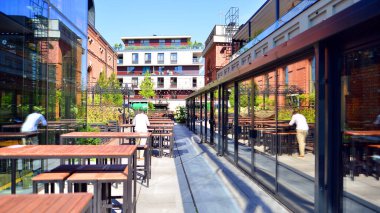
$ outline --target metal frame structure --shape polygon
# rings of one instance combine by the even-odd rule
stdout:
[[[341,124],[341,108],[343,103],[336,97],[341,97],[341,75],[339,71],[343,69],[343,55],[345,51],[360,47],[379,44],[380,34],[380,9],[380,2],[375,0],[361,1],[341,12],[332,19],[325,20],[320,25],[302,33],[286,45],[278,46],[262,58],[258,59],[256,64],[252,64],[248,69],[240,70],[238,74],[232,74],[205,87],[189,96],[188,101],[194,101],[197,96],[205,94],[210,91],[218,90],[218,104],[219,136],[217,143],[217,155],[224,155],[227,132],[225,122],[228,117],[228,113],[226,105],[227,96],[227,85],[234,84],[235,92],[235,102],[234,133],[238,133],[237,123],[238,83],[244,80],[258,75],[289,62],[304,58],[311,54],[315,57],[316,107],[316,141],[314,150],[315,158],[314,193],[314,212],[343,212],[343,168],[341,143],[342,139]],[[258,180],[257,182],[293,211],[297,211],[297,207],[279,195],[277,179],[275,179],[275,187],[274,192],[253,175],[252,178]],[[235,154],[233,163],[245,172],[237,163],[237,150],[235,137]],[[275,96],[292,91],[297,91],[297,88],[293,88],[288,91],[275,91]],[[365,207],[375,212],[379,210],[364,203],[360,203]],[[276,172],[279,165],[276,160]],[[210,120],[215,119],[213,113]],[[276,85],[280,84],[276,79]],[[194,119],[189,117],[190,122]]]

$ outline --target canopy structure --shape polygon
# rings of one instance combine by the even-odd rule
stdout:
[[[137,110],[144,110],[148,109],[148,103],[131,103],[131,105],[132,109]]]

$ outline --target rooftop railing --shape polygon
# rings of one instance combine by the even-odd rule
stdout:
[[[186,46],[127,46],[123,49],[125,50],[119,50],[122,51],[139,50],[197,50],[202,51],[204,47],[204,45],[200,45],[192,46],[184,45]]]

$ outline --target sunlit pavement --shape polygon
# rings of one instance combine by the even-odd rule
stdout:
[[[198,144],[199,138],[191,132],[185,127],[177,124],[174,128],[175,141],[174,152],[174,158],[165,157],[161,158],[152,157],[152,176],[149,189],[139,181],[137,192],[138,190],[137,211],[142,212],[225,212],[289,212],[285,208],[225,159],[221,157],[217,157],[214,149],[206,144]]]

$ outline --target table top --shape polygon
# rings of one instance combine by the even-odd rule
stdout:
[[[267,123],[269,124],[264,124],[271,127],[277,127],[275,126],[280,127],[292,127],[287,123],[277,123],[279,124],[273,123]]]
[[[124,146],[116,145],[14,145],[9,147],[0,148],[0,159],[51,159],[58,158],[56,159],[73,158],[125,158],[130,156],[134,154],[137,148],[137,145],[122,145]]]
[[[68,133],[60,135],[61,138],[146,138],[151,136],[151,133],[147,132],[148,133],[127,132],[72,132]]]
[[[22,126],[22,124],[11,124],[7,125],[3,125],[2,128],[21,128]],[[59,127],[66,125],[62,123],[61,124],[59,123],[48,123],[47,127]],[[42,127],[46,127],[46,126],[39,125],[40,129]]]
[[[69,194],[30,194],[10,195],[6,195],[0,196],[0,212],[50,212],[48,213],[57,212],[68,212],[72,213],[77,212],[84,212],[89,206],[91,202],[93,195],[89,193],[71,193]]]
[[[345,131],[344,134],[354,136],[380,136],[380,130],[362,130],[358,131]]]
[[[31,137],[35,136],[39,134],[38,132],[0,132],[0,138],[22,138]]]

